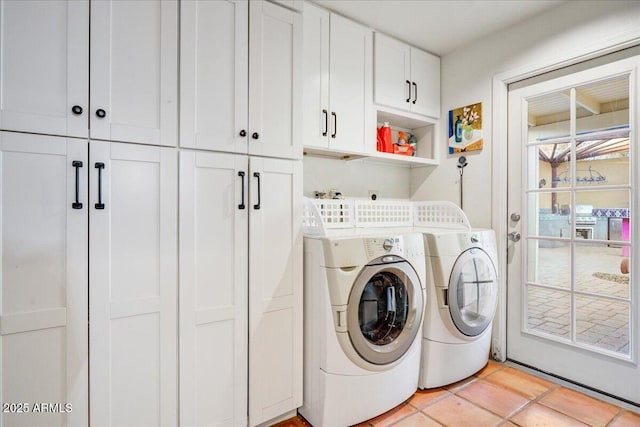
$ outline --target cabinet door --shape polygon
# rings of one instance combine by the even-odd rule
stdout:
[[[375,33],[374,86],[374,99],[377,104],[385,105],[408,111],[410,110],[410,103],[413,98],[413,89],[411,85],[411,46],[386,36],[380,33]]]
[[[180,146],[185,147],[242,153],[247,153],[248,75],[248,4],[246,0],[225,1],[203,1],[183,0],[181,4],[181,41],[180,60],[181,64],[180,109]],[[245,137],[240,134],[244,129]]]
[[[412,47],[411,50],[411,79],[414,84],[413,90],[411,108],[412,112],[436,118],[440,117],[440,59],[436,56]]]
[[[248,218],[249,206],[246,189],[248,182],[248,161],[246,156],[238,155],[183,151],[180,154],[180,360],[180,422],[186,426],[243,426],[247,424],[247,329],[248,307],[247,295],[248,265]]]
[[[90,398],[92,426],[132,425],[141,426],[177,426],[177,166],[176,149],[95,141],[90,144],[90,276]]]
[[[87,290],[88,203],[87,198],[87,141],[48,136],[0,132],[0,210],[1,230],[0,239],[2,255],[0,290],[0,341],[2,374],[0,378],[0,401],[7,403],[25,402],[31,406],[24,413],[1,413],[0,424],[6,426],[86,426],[88,422]],[[45,402],[62,404],[56,412],[37,412],[32,404]],[[73,161],[81,162],[77,176]],[[82,204],[74,209],[72,205],[76,200]]]
[[[0,129],[67,136],[88,137],[88,82],[89,6],[88,0],[24,1],[0,0],[0,101]],[[71,112],[75,105],[82,110],[74,109],[78,114]]]
[[[249,6],[250,12],[249,103],[249,154],[298,159],[302,156],[301,127],[301,77],[302,19],[300,14],[265,1],[251,1]]]
[[[303,55],[303,102],[302,106],[303,134],[304,145],[328,148],[329,115],[329,12],[323,9],[314,6],[307,2],[304,6],[304,13],[303,38],[304,42]]]
[[[250,188],[249,251],[249,425],[254,426],[302,405],[302,329],[303,325],[302,308],[302,166],[300,161],[257,158],[250,158],[251,182]]]
[[[144,143],[158,145],[175,146],[177,137],[177,63],[178,59],[177,40],[178,13],[176,0],[157,0],[135,1],[101,0],[91,2],[91,107],[90,116],[91,138],[97,139]]]
[[[329,144],[331,148],[355,152],[364,152],[368,151],[365,147],[374,143],[365,144],[366,132],[366,125],[371,124],[372,60],[372,35],[371,30],[335,14],[331,14],[330,59],[329,85],[330,89],[330,137]]]

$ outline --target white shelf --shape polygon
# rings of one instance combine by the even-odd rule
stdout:
[[[372,159],[383,161],[387,163],[402,164],[406,164],[412,166],[435,166],[439,164],[439,160],[427,158],[409,156],[397,154],[379,152],[375,152],[370,154],[367,158]]]

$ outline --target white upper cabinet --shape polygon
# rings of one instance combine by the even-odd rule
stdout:
[[[305,32],[303,95],[304,111],[303,117],[304,139],[305,146],[315,148],[324,148],[355,153],[366,153],[371,150],[367,142],[370,137],[369,127],[374,126],[371,119],[372,55],[372,31],[358,24],[340,16],[306,3],[304,12]]]
[[[172,146],[176,146],[177,132],[178,78],[177,74],[178,6],[176,0],[157,0],[135,1],[100,0],[91,2],[91,109],[90,114],[91,138]]]
[[[438,57],[417,49],[380,33],[375,34],[375,57],[374,68],[375,72],[374,87],[374,97],[375,103],[422,115],[438,118],[440,114],[440,61]]]
[[[181,4],[181,47],[180,62],[181,66],[180,107],[180,143],[182,147],[241,153],[247,153],[248,85],[248,4],[246,0],[234,1],[205,1],[183,0]]]
[[[178,4],[176,0],[119,1],[115,0],[70,0],[22,1],[0,0],[0,98],[0,129],[57,135],[171,146],[175,146],[177,137],[178,75]]]
[[[0,129],[65,136],[88,137],[88,107],[89,0],[49,1],[18,1],[2,0],[0,4]]]
[[[182,147],[274,157],[297,159],[302,157],[300,94],[302,43],[302,19],[300,14],[268,2],[239,0],[205,1],[181,1],[181,119],[180,142]]]
[[[249,22],[251,23],[250,32],[249,83],[249,154],[254,155],[298,159],[302,158],[301,131],[301,99],[302,19],[300,14],[265,1],[250,1]]]

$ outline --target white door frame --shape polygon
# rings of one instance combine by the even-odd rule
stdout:
[[[491,352],[492,357],[499,361],[506,361],[506,348],[507,290],[506,286],[507,266],[507,238],[508,228],[507,195],[508,161],[507,157],[508,141],[508,84],[612,53],[627,48],[640,45],[640,29],[635,30],[606,40],[565,51],[563,55],[549,58],[494,75],[492,82],[492,205],[491,224],[496,233],[498,256],[499,303],[493,325]]]

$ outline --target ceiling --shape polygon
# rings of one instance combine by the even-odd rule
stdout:
[[[524,21],[544,11],[558,6],[567,0],[448,0],[313,0],[317,4],[434,54],[442,56],[486,36]]]

